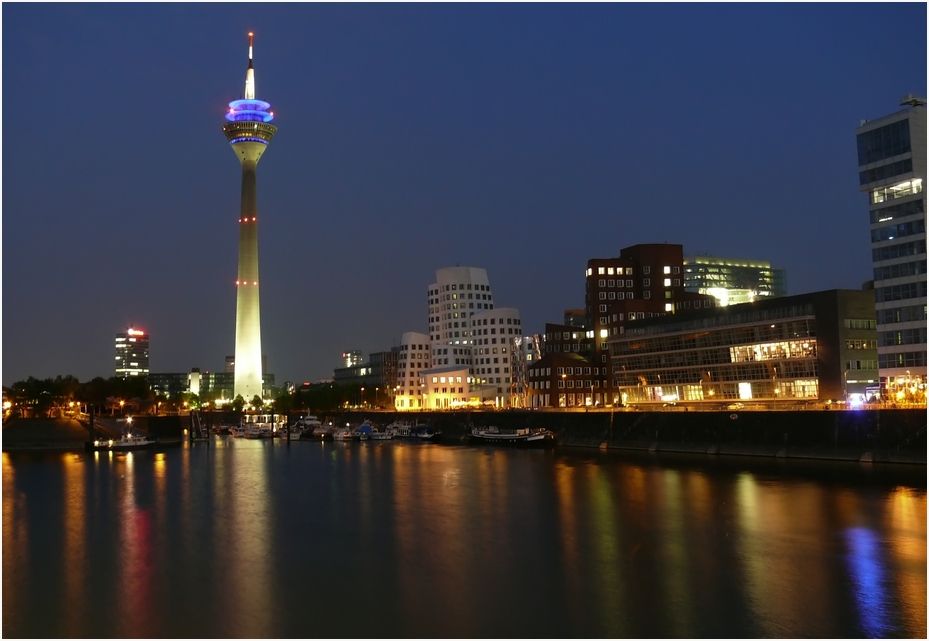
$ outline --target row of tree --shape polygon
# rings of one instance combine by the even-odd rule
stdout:
[[[155,395],[145,378],[137,377],[124,378],[112,377],[108,379],[97,377],[85,383],[70,375],[60,376],[54,378],[38,379],[32,377],[15,383],[9,388],[4,390],[6,398],[10,403],[9,414],[16,416],[51,417],[60,416],[78,406],[85,408],[92,405],[97,412],[147,414],[203,408],[216,399],[208,394],[203,398],[186,391],[169,395]],[[249,401],[238,395],[227,408],[240,413],[246,409],[279,413],[303,412],[320,414],[359,405],[364,400],[361,385],[316,384],[305,385],[290,393],[285,390],[277,392],[272,400],[267,402],[257,396]]]

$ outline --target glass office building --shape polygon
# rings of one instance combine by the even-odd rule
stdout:
[[[786,270],[779,268],[772,268],[768,261],[726,258],[700,255],[684,258],[684,291],[713,295],[721,306],[751,302],[760,297],[787,296]]]
[[[872,121],[863,121],[857,131],[857,143],[860,190],[866,194],[869,207],[870,235],[877,320],[878,355],[881,381],[888,398],[897,401],[925,401],[927,344],[926,333],[926,193],[926,121],[925,100],[910,95],[900,102],[904,109]]]

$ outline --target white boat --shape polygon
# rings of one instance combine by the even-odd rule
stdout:
[[[244,437],[247,439],[258,439],[262,438],[261,428],[257,425],[252,424],[248,426],[245,430]]]
[[[274,434],[273,430],[272,425],[268,424],[263,424],[259,426],[260,436],[262,438],[273,438]]]
[[[385,428],[385,430],[378,430],[372,431],[368,438],[371,440],[390,440],[394,438],[394,433],[390,431]]]
[[[314,415],[306,415],[308,416],[298,418],[294,425],[296,427],[300,427],[304,431],[312,431],[322,426],[322,422]]]
[[[130,433],[126,433],[116,440],[95,440],[94,445],[96,449],[106,449],[118,451],[123,450],[145,449],[156,445],[156,441],[144,436],[136,435]]]
[[[290,440],[300,440],[304,434],[303,430],[296,427],[289,428],[289,434],[285,434],[284,438],[288,438]]]
[[[229,429],[230,434],[237,438],[245,437],[246,432],[246,428],[243,426],[230,426]]]

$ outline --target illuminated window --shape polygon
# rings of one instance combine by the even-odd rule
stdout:
[[[670,266],[664,266],[663,271],[664,274],[670,274],[670,270],[671,270]]]

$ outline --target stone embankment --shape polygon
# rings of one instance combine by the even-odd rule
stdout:
[[[556,433],[559,444],[570,446],[692,453],[702,455],[736,455],[927,464],[926,413],[924,409],[883,409],[879,410],[800,411],[699,411],[550,411],[513,410],[490,412],[440,412],[363,414],[373,420],[387,422],[400,418],[430,423],[442,430],[445,442],[466,440],[469,425],[495,425],[502,428],[519,427],[545,427]],[[346,420],[360,420],[361,413],[346,414]]]
[[[429,423],[442,431],[444,443],[466,443],[470,425],[495,425],[501,428],[544,427],[556,433],[559,445],[564,446],[688,453],[696,455],[737,455],[872,462],[888,462],[927,465],[927,417],[924,409],[883,409],[877,410],[805,411],[727,411],[713,412],[596,410],[592,411],[539,411],[523,410],[426,412],[354,411],[326,416],[327,420],[359,422],[366,418],[384,425],[398,419]],[[89,438],[88,426],[72,419],[11,419],[3,424],[3,449],[82,449]],[[188,423],[188,416],[139,417],[133,428],[165,442],[179,442]],[[118,435],[123,427],[113,419],[96,419],[95,423],[99,437],[110,438]],[[210,418],[216,421],[237,422],[218,413]]]

